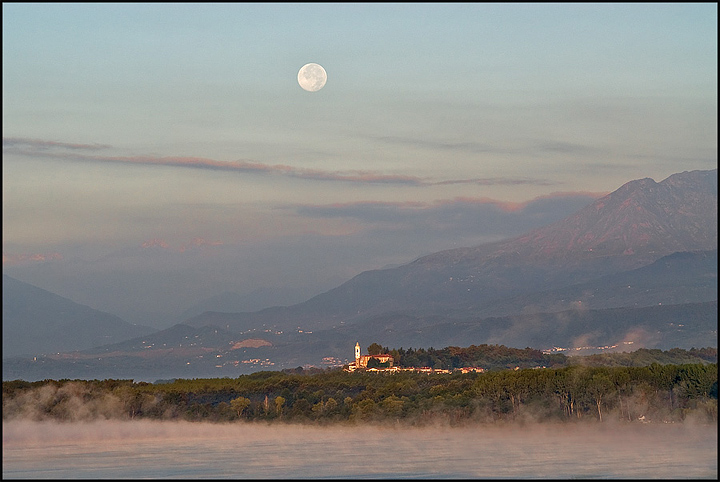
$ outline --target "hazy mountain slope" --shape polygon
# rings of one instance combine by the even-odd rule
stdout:
[[[331,356],[331,363],[346,362],[352,359],[355,342],[359,341],[363,347],[375,342],[393,348],[462,346],[489,344],[500,344],[517,348],[532,347],[537,349],[593,347],[619,344],[618,350],[632,351],[642,347],[667,349],[717,346],[717,301],[704,303],[602,310],[570,310],[561,312],[449,321],[436,316],[385,313],[357,324],[311,333],[286,333],[266,332],[245,337],[212,327],[191,327],[183,325],[129,341],[74,353],[40,357],[36,360],[16,358],[3,360],[3,379],[86,378],[132,378],[151,381],[161,378],[232,377],[259,370],[276,370],[306,365],[323,366]],[[601,351],[596,349],[565,352],[585,354]]]
[[[684,304],[717,300],[718,287],[717,280],[718,263],[717,250],[712,251],[680,252],[663,257],[649,265],[633,270],[607,275],[591,281],[557,289],[540,291],[486,303],[473,312],[479,317],[502,316],[518,312],[518,306],[522,307],[522,313],[556,312],[581,306],[587,309],[603,309],[610,308]],[[465,316],[467,310],[457,310]]]
[[[260,327],[322,329],[359,320],[389,311],[415,310],[445,314],[463,309],[473,313],[488,303],[535,292],[561,288],[597,279],[606,275],[639,268],[676,251],[708,250],[717,249],[717,170],[685,172],[673,175],[659,183],[646,179],[628,182],[619,189],[560,221],[508,240],[474,247],[441,251],[396,268],[364,272],[338,287],[297,305],[265,309],[256,313],[205,313],[186,321],[192,326],[215,325],[239,331]]]
[[[130,324],[114,315],[96,310],[84,305],[78,304],[68,299],[3,274],[2,300],[3,358],[25,354],[34,355],[84,349],[132,338],[157,331],[148,327]]]
[[[111,344],[106,344],[85,350],[84,353],[105,353],[117,351],[130,352],[152,350],[164,350],[172,348],[185,348],[191,350],[197,349],[201,351],[207,347],[216,348],[225,348],[232,345],[234,339],[238,339],[237,334],[210,326],[197,328],[182,324],[177,324],[167,329]]]
[[[545,227],[537,229],[504,243],[492,256],[499,257],[506,255],[520,256],[525,260],[560,260],[574,262],[586,259],[634,255],[639,259],[656,259],[660,256],[679,251],[708,250],[717,248],[717,170],[686,172],[672,175],[658,184],[651,179],[643,179],[629,182],[610,194],[598,200],[565,219]]]
[[[352,325],[346,330],[348,339],[354,337],[369,342],[376,342],[386,346],[421,347],[468,346],[472,344],[501,344],[517,348],[531,347],[541,349],[548,349],[554,347],[575,348],[588,346],[595,347],[618,344],[626,350],[636,349],[642,347],[668,349],[674,347],[688,348],[696,347],[717,346],[717,326],[718,322],[717,301],[712,302],[636,308],[617,308],[601,310],[576,309],[553,313],[538,313],[477,319],[451,320],[423,319],[419,315],[397,314],[389,313],[375,317],[362,324]],[[634,342],[623,347],[621,342]]]
[[[307,299],[309,295],[301,288],[294,290],[287,288],[278,289],[264,288],[258,288],[250,293],[242,294],[231,292],[224,292],[200,301],[194,304],[183,312],[180,318],[183,321],[208,311],[231,312],[252,312],[275,306],[284,306],[299,303]]]
[[[660,183],[647,179],[632,181],[563,220],[511,239],[490,245],[444,251],[418,259],[415,263],[427,270],[446,273],[458,284],[456,301],[472,302],[472,291],[485,290],[491,287],[520,291],[555,288],[585,281],[607,274],[641,267],[673,252],[717,249],[717,170],[687,172],[673,175]],[[470,290],[470,294],[461,296],[463,286]],[[480,295],[479,301],[489,297]]]

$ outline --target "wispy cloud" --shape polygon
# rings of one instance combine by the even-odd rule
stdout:
[[[36,139],[26,138],[11,137],[9,138],[3,138],[3,148],[19,148],[27,150],[67,149],[74,150],[100,150],[110,148],[111,146],[103,144],[90,144],[68,143]]]
[[[536,209],[541,205],[546,205],[554,200],[561,202],[571,201],[575,202],[588,203],[607,194],[606,192],[556,192],[519,203],[506,202],[484,197],[459,197],[431,202],[391,202],[369,201],[346,203],[286,205],[281,208],[292,209],[301,214],[314,217],[347,217],[377,219],[389,217],[389,213],[393,213],[393,217],[401,213],[409,215],[414,213],[443,212],[454,209],[467,208],[475,210],[483,208],[508,213],[513,213]]]
[[[454,184],[509,185],[528,184],[545,186],[557,184],[547,179],[521,178],[483,178],[436,180],[401,174],[389,174],[373,171],[362,170],[334,171],[304,168],[280,164],[267,164],[246,160],[222,161],[201,157],[163,156],[113,156],[91,155],[75,152],[68,152],[68,150],[99,149],[111,147],[99,144],[95,145],[75,144],[19,138],[3,138],[3,154],[90,162],[161,166],[213,170],[217,170],[265,175],[273,175],[317,181],[416,186],[430,186]]]
[[[539,197],[524,203],[509,203],[487,198],[473,198],[461,197],[427,203],[419,202],[362,202],[319,205],[303,204],[282,206],[298,215],[314,219],[337,219],[356,223],[368,232],[382,233],[386,235],[391,231],[397,237],[402,231],[406,234],[403,242],[408,243],[408,236],[420,236],[426,239],[436,238],[443,239],[450,237],[473,243],[472,239],[499,238],[516,235],[531,229],[552,223],[590,204],[606,193],[569,192]]]
[[[487,144],[475,142],[459,142],[414,138],[398,136],[377,136],[372,138],[373,140],[391,144],[429,149],[448,151],[463,151],[477,153],[497,152],[505,149],[499,149],[498,147]]]
[[[545,179],[525,178],[470,178],[472,179],[448,180],[429,182],[426,184],[430,185],[441,185],[464,184],[472,184],[485,186],[504,185],[530,185],[549,186],[559,184],[556,182]]]
[[[371,137],[376,141],[408,147],[413,147],[443,151],[453,151],[473,153],[494,153],[509,154],[548,153],[582,155],[592,154],[599,155],[607,150],[594,146],[551,139],[525,139],[511,147],[471,141],[454,141],[425,139],[413,137],[389,136]]]

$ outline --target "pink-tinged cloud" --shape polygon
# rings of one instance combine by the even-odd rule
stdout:
[[[32,140],[17,138],[3,140],[3,152],[7,154],[91,162],[105,162],[140,165],[147,165],[229,171],[267,175],[273,175],[319,181],[360,183],[365,184],[385,184],[415,186],[429,186],[454,184],[503,185],[531,184],[544,186],[556,183],[545,179],[511,178],[481,178],[437,181],[408,175],[395,175],[363,170],[341,171],[331,171],[301,168],[280,164],[269,165],[246,160],[222,161],[200,157],[186,157],[170,156],[166,157],[144,156],[102,156],[81,154],[77,152],[59,151],[53,147],[84,149],[107,147],[99,145],[92,147],[88,145],[60,143],[49,141]]]
[[[10,266],[28,263],[44,262],[46,261],[61,260],[64,258],[60,253],[54,252],[52,253],[19,254],[3,253],[3,266]]]

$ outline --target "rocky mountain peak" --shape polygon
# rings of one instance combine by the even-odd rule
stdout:
[[[458,257],[457,261],[482,258],[486,262],[491,259],[527,263],[572,262],[605,257],[636,256],[640,265],[674,252],[713,249],[717,247],[717,170],[678,173],[659,183],[649,178],[631,181],[565,219],[514,238],[494,244],[441,253],[445,257]],[[426,262],[431,263],[438,253],[427,257]]]

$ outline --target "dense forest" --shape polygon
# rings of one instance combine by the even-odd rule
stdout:
[[[565,357],[561,355],[544,355],[531,349],[517,350],[496,345],[466,348],[451,347],[440,350],[397,350],[400,363],[417,358],[419,366],[475,366],[483,358],[488,369],[482,373],[354,372],[332,369],[268,371],[232,378],[166,380],[150,383],[127,380],[49,380],[30,382],[19,380],[3,382],[3,420],[21,419],[74,421],[102,419],[150,419],[225,422],[240,420],[327,423],[405,423],[412,424],[514,421],[518,422],[575,421],[678,422],[691,419],[702,422],[717,422],[718,377],[716,349],[655,351],[651,350],[586,357]],[[553,357],[523,360],[514,356]],[[388,350],[377,345],[369,351]],[[485,358],[492,351],[496,357]],[[657,359],[671,360],[661,364]],[[688,363],[673,360],[694,360]]]
[[[372,355],[383,353],[391,354],[394,359],[394,365],[401,367],[429,367],[435,369],[447,369],[451,370],[462,367],[480,367],[487,370],[513,368],[561,367],[577,364],[587,364],[595,366],[642,366],[654,363],[667,364],[717,362],[717,348],[694,348],[687,350],[676,348],[666,351],[642,348],[632,352],[618,352],[584,356],[567,356],[561,353],[546,354],[539,350],[531,348],[518,349],[499,345],[472,345],[468,347],[456,347],[452,346],[440,349],[428,348],[389,349],[373,342],[368,348],[368,353]]]

